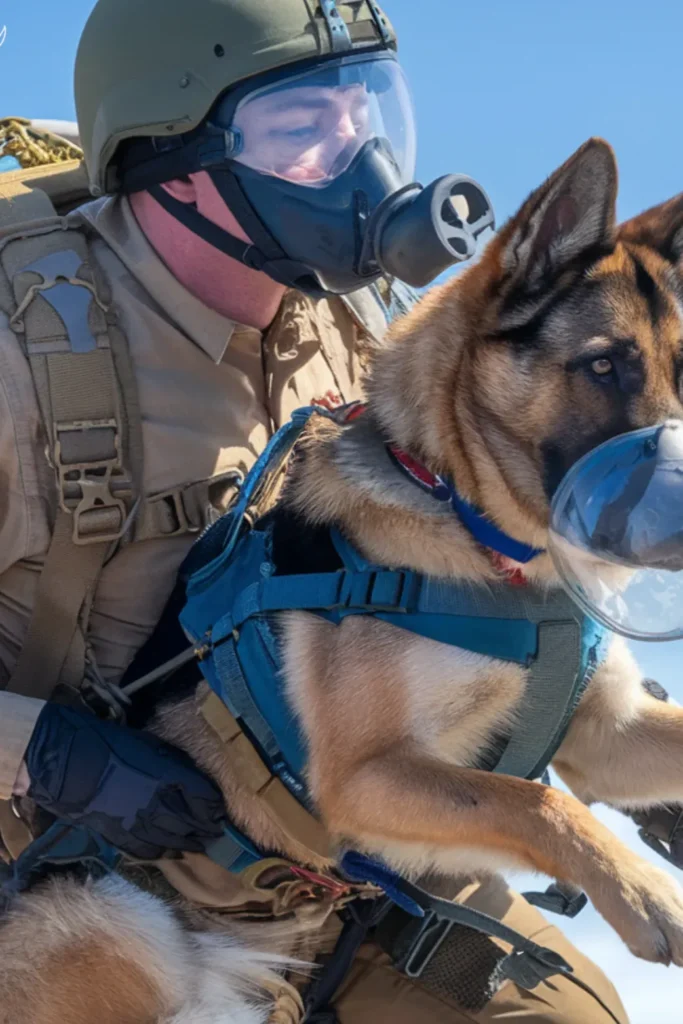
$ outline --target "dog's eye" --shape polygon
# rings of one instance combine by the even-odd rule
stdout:
[[[609,358],[603,357],[592,361],[590,365],[592,372],[599,376],[604,376],[611,373],[614,369],[612,361]]]

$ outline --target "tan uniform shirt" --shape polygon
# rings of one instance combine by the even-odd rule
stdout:
[[[147,242],[126,199],[116,198],[90,203],[79,211],[97,233],[93,253],[110,286],[114,303],[128,340],[137,381],[142,416],[145,493],[151,494],[232,470],[247,471],[273,432],[299,406],[332,392],[347,401],[359,397],[364,357],[371,343],[340,299],[314,301],[296,292],[287,292],[275,321],[264,339],[258,330],[237,324],[206,307],[177,281]],[[5,319],[0,315],[0,687],[7,682],[24,639],[41,567],[50,541],[49,525],[55,487],[40,438],[40,418],[28,365]],[[187,536],[138,542],[125,547],[103,568],[90,622],[90,637],[99,670],[108,678],[118,680],[158,620],[192,537]],[[0,692],[0,799],[8,797],[42,703],[26,698]]]

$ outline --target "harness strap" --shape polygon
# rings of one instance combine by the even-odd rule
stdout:
[[[346,919],[332,954],[323,970],[308,988],[305,999],[306,1014],[305,1019],[306,1024],[337,1024],[337,1017],[329,1005],[345,980],[368,933],[385,915],[390,906],[390,900],[381,899],[372,904],[349,905],[345,914]]]
[[[288,838],[310,851],[318,858],[332,858],[330,839],[324,826],[298,802],[277,776],[271,773],[240,725],[217,695],[211,690],[199,708],[204,718],[225,745],[232,772],[239,785],[258,798],[259,804],[276,826],[284,832]],[[231,858],[238,848],[240,856],[245,851],[259,860],[263,856],[250,844],[244,846],[244,837],[238,832],[227,834],[208,850],[207,854],[227,868],[226,860]],[[234,858],[230,863],[230,869],[235,870]]]
[[[532,991],[542,982],[557,974],[561,974],[592,996],[616,1024],[620,1024],[619,1020],[594,990],[575,974],[572,966],[558,953],[537,943],[482,911],[435,896],[380,864],[361,854],[347,853],[342,860],[341,869],[349,878],[376,883],[400,906],[410,915],[424,919],[423,938],[438,922],[448,922],[470,928],[485,935],[499,939],[512,947],[512,951],[501,963],[500,967],[506,977],[522,988]],[[420,946],[414,943],[409,952],[413,965],[420,954]],[[422,956],[418,973],[413,970],[412,976],[419,976],[428,961]],[[403,970],[410,974],[411,963],[402,964]],[[447,930],[440,929],[439,944],[445,937]],[[438,946],[432,943],[429,951],[432,956]]]
[[[140,478],[142,449],[138,422],[133,422],[134,399],[132,371],[125,374],[125,393],[118,375],[114,347],[121,366],[126,348],[121,334],[115,335],[108,309],[94,284],[87,242],[83,232],[71,229],[65,220],[55,217],[21,226],[4,227],[0,241],[0,266],[12,289],[9,297],[4,289],[4,310],[29,362],[47,441],[48,458],[56,474],[58,506],[52,540],[39,581],[29,629],[8,688],[16,692],[47,699],[59,683],[73,689],[80,687],[85,675],[87,620],[97,580],[111,545],[121,538],[134,500],[135,485],[130,467],[133,462]],[[44,214],[46,198],[41,192],[20,186],[23,213]]]
[[[132,530],[132,538],[135,542],[163,537],[171,537],[188,533],[199,533],[218,518],[222,510],[226,510],[237,492],[242,478],[240,472],[230,471],[212,478],[194,482],[148,496],[142,502]]]
[[[541,622],[538,628],[538,652],[530,670],[524,696],[526,712],[518,721],[497,764],[493,770],[497,773],[524,778],[536,778],[544,770],[557,749],[569,721],[587,684],[587,680],[576,671],[581,662],[581,627],[575,619],[561,622]]]
[[[91,233],[78,219],[56,217],[48,195],[17,180],[9,185],[0,181],[0,307],[4,311],[29,363],[47,442],[47,457],[56,474],[58,504],[52,539],[38,585],[30,625],[8,688],[20,694],[47,699],[58,685],[75,693],[86,676],[88,618],[102,567],[120,543],[199,532],[216,517],[212,502],[217,494],[219,507],[228,503],[236,490],[237,474],[197,482],[143,498],[143,442],[136,380],[126,340],[113,309],[108,285],[91,252]],[[119,701],[104,688],[105,701],[116,715],[120,711]]]
[[[495,594],[488,588],[465,582],[436,580],[407,570],[378,570],[356,571],[343,569],[336,572],[274,576],[250,583],[236,599],[230,611],[218,620],[213,629],[211,639],[214,646],[230,638],[249,618],[285,610],[305,610],[322,613],[333,621],[340,621],[348,615],[368,614],[387,622],[442,642],[528,666],[539,653],[537,626],[549,620],[555,622],[560,615],[563,623],[579,630],[569,606],[570,599],[559,593],[547,595],[529,588],[522,593],[498,589]],[[569,647],[566,643],[562,648],[566,656]],[[575,658],[571,663],[576,673],[577,662]]]
[[[78,558],[74,558],[71,516],[59,509],[51,543],[41,575],[27,635],[7,688],[13,692],[45,700],[49,699],[58,681],[70,688],[78,688],[83,680],[85,667],[85,644],[77,639],[80,629],[79,619],[95,586],[104,561],[106,545],[84,547]]]
[[[494,589],[467,581],[450,581],[424,576],[409,570],[372,569],[357,571],[342,569],[336,572],[270,576],[248,586],[235,602],[233,612],[221,619],[214,632],[214,639],[218,641],[253,615],[290,609],[323,610],[343,614],[359,614],[377,611],[381,614],[447,614],[538,623],[561,616],[574,619],[572,600],[561,592],[546,593],[533,587],[513,591],[503,587]],[[528,660],[520,657],[512,660]]]

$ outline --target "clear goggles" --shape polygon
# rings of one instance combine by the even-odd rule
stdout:
[[[345,172],[366,143],[376,138],[388,143],[402,180],[407,184],[414,180],[416,157],[415,117],[411,94],[401,66],[393,56],[375,55],[371,58],[349,58],[334,61],[253,89],[242,96],[236,106],[229,92],[211,119],[232,132],[234,140],[233,159],[252,170],[292,183],[315,188],[323,188]]]
[[[667,640],[683,638],[683,421],[676,420],[616,437],[588,453],[573,466],[560,485],[552,503],[548,549],[566,588],[582,610],[617,633],[637,640]]]

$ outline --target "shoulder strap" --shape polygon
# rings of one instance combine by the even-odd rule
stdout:
[[[9,685],[12,691],[46,699],[59,682],[71,688],[79,687],[85,675],[87,618],[95,587],[107,554],[122,537],[139,488],[142,450],[133,375],[127,362],[127,347],[110,308],[99,292],[85,234],[54,214],[48,195],[17,180],[12,187],[3,181],[0,217],[0,306],[24,351],[30,367],[48,443],[48,457],[56,475],[58,506],[51,545],[42,571],[28,633]]]
[[[56,476],[58,505],[53,537],[41,577],[29,630],[9,688],[34,697],[48,697],[58,683],[70,689],[79,687],[85,675],[87,625],[90,607],[103,564],[119,544],[200,532],[215,519],[216,497],[225,504],[239,483],[234,472],[190,483],[154,495],[142,494],[142,431],[135,377],[126,340],[115,313],[108,285],[93,256],[90,231],[80,216],[58,217],[44,188],[31,187],[37,180],[55,193],[54,183],[73,171],[72,189],[79,189],[80,164],[66,171],[59,164],[53,169],[40,167],[0,176],[0,307],[20,343],[29,364],[48,443],[47,454]],[[111,688],[91,678],[89,682],[111,706]],[[90,662],[91,676],[98,671]]]

